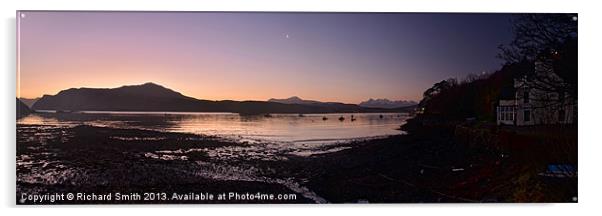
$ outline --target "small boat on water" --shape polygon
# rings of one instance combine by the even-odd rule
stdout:
[[[322,120],[325,121],[329,119],[327,117],[323,117]]]
[[[270,114],[268,113],[263,116],[265,117],[274,117]]]
[[[304,115],[302,114],[298,114],[298,117],[304,117]]]
[[[339,119],[339,121],[344,121],[345,119],[342,115]]]

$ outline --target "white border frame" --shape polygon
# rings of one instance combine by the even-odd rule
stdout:
[[[289,215],[330,214],[372,215],[385,213],[402,214],[443,214],[456,213],[466,215],[488,215],[529,214],[570,215],[589,212],[600,212],[599,201],[601,173],[599,166],[602,141],[599,137],[598,125],[602,120],[599,114],[601,96],[598,95],[602,71],[598,65],[601,48],[600,43],[600,8],[590,1],[586,2],[550,0],[546,1],[528,0],[423,0],[414,2],[377,0],[366,1],[352,0],[296,0],[292,1],[274,0],[233,0],[211,1],[192,0],[136,1],[113,0],[95,1],[61,0],[56,1],[10,0],[1,2],[2,22],[3,27],[1,61],[4,69],[2,74],[3,90],[1,96],[3,110],[0,115],[2,122],[0,131],[2,135],[2,171],[0,175],[2,191],[1,202],[4,214],[36,214],[45,216],[49,214],[78,215],[134,214],[138,215],[207,214],[221,214],[225,213],[241,215],[263,214],[267,212]],[[377,205],[210,205],[133,205],[100,206],[59,206],[26,208],[22,206],[15,206],[15,125],[16,63],[15,22],[16,10],[133,10],[156,11],[303,11],[346,12],[550,12],[579,13],[579,90],[580,96],[579,119],[579,204],[399,204]]]

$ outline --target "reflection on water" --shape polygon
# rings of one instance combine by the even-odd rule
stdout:
[[[260,115],[248,116],[231,113],[184,113],[162,112],[84,112],[82,113],[37,113],[18,120],[18,124],[33,125],[58,126],[65,127],[85,124],[87,125],[120,128],[148,129],[169,132],[181,132],[217,136],[243,142],[251,142],[291,143],[298,147],[310,143],[331,143],[361,138],[402,134],[398,129],[408,117],[406,114],[392,113],[363,113],[307,114],[303,115],[293,114],[274,114],[267,116]]]
[[[305,177],[283,176],[277,169],[263,166],[268,163],[288,160],[292,157],[307,157],[352,148],[353,144],[347,141],[402,134],[398,129],[409,117],[405,114],[356,114],[343,113],[335,114],[281,114],[246,116],[233,113],[194,113],[87,112],[83,113],[36,113],[18,120],[17,139],[22,145],[17,156],[17,179],[18,183],[47,185],[51,187],[58,184],[83,185],[96,184],[104,186],[115,181],[122,181],[117,173],[129,172],[130,165],[140,166],[149,169],[147,161],[130,160],[127,167],[122,166],[114,167],[110,160],[117,160],[120,165],[122,158],[112,159],[103,162],[112,164],[97,170],[97,161],[78,158],[90,152],[76,150],[67,152],[75,155],[75,160],[65,160],[62,152],[51,147],[50,143],[66,143],[77,136],[67,128],[82,125],[87,125],[116,128],[156,130],[167,132],[180,132],[214,136],[216,137],[193,137],[201,142],[209,138],[226,139],[242,143],[219,146],[195,146],[195,148],[169,149],[158,149],[145,152],[123,152],[124,158],[143,158],[153,160],[171,161],[170,165],[155,165],[150,169],[171,170],[175,173],[183,173],[174,176],[175,181],[188,175],[221,181],[228,180],[261,182],[271,184],[279,184],[317,203],[328,202],[304,185]],[[168,143],[175,141],[162,134],[143,134],[136,131],[132,133],[109,134],[108,140],[140,142],[145,141],[151,142],[164,140]],[[155,179],[154,171],[132,176],[144,180]],[[29,192],[36,189],[20,185],[17,192]],[[185,165],[186,161],[194,161],[193,165]]]

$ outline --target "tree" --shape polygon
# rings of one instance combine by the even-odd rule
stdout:
[[[441,82],[436,83],[430,88],[426,90],[423,94],[423,98],[420,102],[421,107],[422,106],[426,104],[426,103],[437,95],[446,90],[457,85],[457,81],[456,79],[450,78],[450,79],[439,81]]]
[[[514,17],[514,38],[509,44],[500,46],[501,53],[498,55],[509,64],[521,62],[533,62],[533,67],[522,75],[522,83],[520,87],[526,91],[538,92],[541,95],[532,99],[537,100],[543,107],[558,106],[577,102],[577,14],[525,14]]]
[[[559,50],[565,46],[566,42],[572,39],[576,41],[577,35],[577,14],[524,14],[515,16],[513,20],[513,25],[514,39],[507,45],[501,45],[499,57],[505,60],[509,63],[515,63],[525,60],[534,61],[540,54],[555,50]]]

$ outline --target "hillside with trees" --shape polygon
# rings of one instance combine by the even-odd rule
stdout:
[[[514,80],[520,78],[529,80],[527,88],[536,89],[542,92],[566,96],[573,103],[577,104],[577,24],[575,16],[568,14],[530,14],[526,15],[518,15],[514,20],[514,38],[509,44],[501,45],[499,57],[506,61],[500,70],[490,74],[470,75],[460,81],[454,78],[440,81],[425,91],[419,105],[423,115],[444,120],[459,121],[470,119],[488,122],[495,121],[496,116],[495,109],[498,100],[513,94]],[[535,71],[536,63],[542,68],[545,73]],[[551,100],[547,103],[551,106],[559,100]]]

